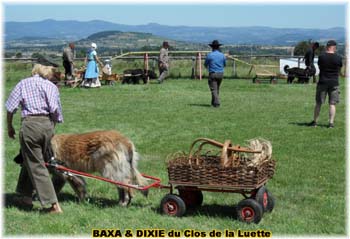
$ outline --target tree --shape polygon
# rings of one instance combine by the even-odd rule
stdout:
[[[43,55],[37,52],[35,52],[30,56],[33,58],[42,58],[43,56]]]
[[[311,40],[307,40],[309,41],[301,41],[298,43],[297,44],[294,49],[294,55],[299,56],[304,56],[307,50],[311,45],[312,44]],[[318,55],[325,50],[325,46],[321,45],[320,45],[318,49],[315,52],[316,55]]]
[[[86,55],[86,50],[84,49],[77,49],[76,52],[76,58],[84,58]]]
[[[22,53],[21,52],[17,52],[15,56],[17,58],[22,58]]]
[[[294,49],[294,55],[299,56],[303,56],[306,52],[307,50],[310,46],[311,42],[309,41],[301,41],[299,42],[298,42]]]

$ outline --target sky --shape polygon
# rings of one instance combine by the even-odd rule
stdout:
[[[259,2],[221,2],[214,4],[210,4],[207,2],[191,2],[190,4],[181,2],[173,2],[169,4],[164,4],[164,2],[135,2],[131,4],[124,2],[114,3],[102,1],[99,5],[96,1],[84,3],[73,1],[73,5],[67,2],[49,4],[42,2],[34,2],[4,1],[3,6],[3,19],[6,21],[40,21],[45,19],[89,21],[90,20],[103,20],[115,23],[131,25],[137,25],[151,23],[156,23],[164,25],[177,26],[181,25],[190,26],[228,27],[265,26],[283,28],[315,28],[324,29],[334,27],[346,27],[346,14],[347,6],[344,1],[336,1],[331,4],[324,2],[317,2],[313,1],[305,4],[298,2],[294,3],[290,2],[285,4],[281,2],[276,1],[265,4]]]

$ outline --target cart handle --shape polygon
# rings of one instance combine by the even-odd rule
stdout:
[[[46,167],[53,167],[58,170],[63,171],[69,172],[75,175],[77,175],[85,177],[99,180],[107,182],[116,185],[134,189],[143,191],[148,189],[152,187],[159,187],[160,185],[161,180],[158,178],[144,174],[140,174],[144,177],[153,181],[151,184],[144,186],[134,185],[108,179],[103,177],[90,174],[74,170],[57,164],[47,163],[45,163]]]

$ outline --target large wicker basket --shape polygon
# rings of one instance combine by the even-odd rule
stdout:
[[[276,161],[271,159],[263,160],[259,165],[252,165],[247,163],[243,157],[242,153],[261,153],[261,151],[256,151],[238,146],[232,147],[231,142],[227,141],[223,144],[210,139],[201,138],[194,141],[191,146],[189,155],[178,155],[172,158],[168,163],[168,169],[169,183],[177,185],[183,185],[219,187],[243,189],[254,189],[259,187],[263,184],[274,175]],[[203,155],[203,145],[209,144],[214,146],[220,148],[219,156],[207,153]],[[196,151],[194,150],[197,143],[200,143]]]

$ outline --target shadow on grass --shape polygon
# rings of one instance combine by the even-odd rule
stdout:
[[[211,205],[204,205],[198,208],[189,209],[187,213],[185,214],[190,215],[206,215],[211,217],[228,218],[237,220],[236,208],[235,204],[234,206],[223,205],[213,204]]]
[[[5,193],[4,196],[4,204],[5,208],[15,207],[19,209],[19,210],[26,211],[32,211],[32,207],[30,206],[28,206],[22,205],[16,202],[16,198],[18,198],[18,194],[14,193]]]
[[[98,198],[88,198],[84,201],[80,202],[78,198],[75,196],[71,194],[67,193],[59,193],[57,196],[59,202],[71,202],[79,204],[91,204],[101,208],[115,207],[118,206],[118,201],[117,199],[113,200],[114,199]],[[5,193],[4,195],[5,203],[4,201],[5,208],[15,207],[19,209],[19,210],[30,211],[32,210],[32,207],[22,205],[18,203],[17,204],[16,198],[19,198],[18,194],[14,193]],[[33,200],[34,202],[38,202],[37,200]]]
[[[211,105],[209,104],[189,104],[189,106],[203,107],[211,107]]]
[[[83,201],[79,201],[79,199],[75,196],[71,194],[67,193],[60,193],[59,195],[58,193],[58,198],[59,202],[74,202],[78,204],[87,204],[95,206],[99,208],[104,208],[121,207],[118,201],[118,197],[111,199],[99,197],[88,197]],[[131,202],[128,207],[139,207],[141,208],[145,206],[135,202],[132,199]]]
[[[317,127],[312,126],[308,125],[311,123],[309,122],[291,122],[288,124],[304,127],[315,128],[319,127],[324,128],[328,128],[328,124],[318,124]]]
[[[85,201],[79,202],[78,198],[71,194],[67,193],[61,193],[57,195],[59,203],[66,202],[72,202],[77,204],[77,206],[82,205],[92,205],[98,208],[110,208],[123,207],[118,204],[118,200],[117,199],[95,198],[87,198]],[[26,206],[16,203],[16,198],[20,197],[15,193],[5,193],[4,196],[4,204],[5,208],[10,208],[14,207],[21,211],[34,212],[41,212],[41,208],[36,206],[32,207],[33,206]],[[143,208],[145,205],[131,201],[129,207]],[[35,201],[33,202],[37,202],[39,201]]]
[[[238,219],[236,211],[236,205],[232,206],[213,204],[209,205],[204,205],[199,207],[186,209],[186,211],[184,217],[188,216],[205,215],[209,217],[227,218],[231,219],[236,220]],[[152,208],[152,210],[159,214],[161,214],[166,215],[162,212],[161,208],[157,207],[159,208]]]

